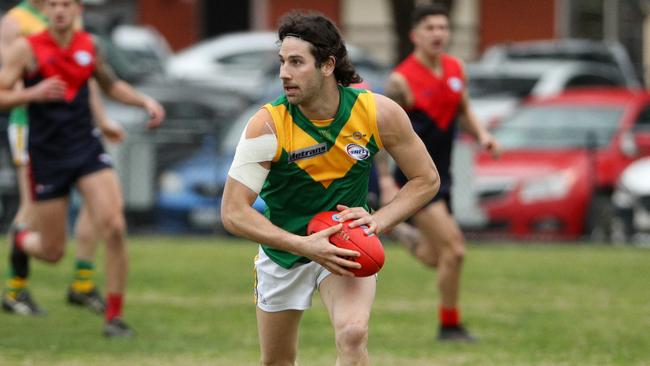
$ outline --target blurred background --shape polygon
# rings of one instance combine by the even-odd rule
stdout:
[[[380,93],[389,70],[410,52],[408,33],[411,12],[416,3],[441,2],[451,8],[452,38],[449,53],[465,61],[473,109],[503,144],[506,153],[497,161],[483,155],[469,138],[459,134],[454,154],[454,214],[472,238],[555,239],[644,244],[650,231],[650,162],[643,157],[650,156],[650,95],[645,90],[650,62],[650,0],[537,0],[533,2],[491,0],[408,1],[404,0],[253,0],[232,2],[199,0],[85,0],[85,27],[100,38],[102,50],[120,77],[162,102],[167,111],[167,120],[156,132],[145,131],[143,111],[105,101],[109,115],[124,126],[129,136],[121,145],[108,145],[123,185],[130,231],[142,233],[200,234],[222,233],[219,214],[221,195],[236,143],[249,117],[263,104],[283,92],[277,76],[277,48],[274,28],[280,16],[292,9],[312,9],[324,13],[339,25],[348,43],[352,59],[365,81],[364,86]],[[6,119],[0,125],[0,227],[7,229],[18,203],[14,172],[6,142]],[[0,13],[18,2],[0,1]],[[265,203],[257,201],[254,206],[262,211]]]

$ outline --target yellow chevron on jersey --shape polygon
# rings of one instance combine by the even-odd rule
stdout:
[[[383,147],[377,127],[375,98],[371,92],[338,85],[340,100],[337,113],[331,121],[315,121],[307,119],[297,106],[288,102],[286,95],[263,107],[271,114],[278,140],[278,148],[259,196],[266,202],[265,216],[275,225],[297,235],[305,235],[308,222],[317,213],[336,209],[337,205],[368,208],[366,199],[373,156]],[[296,263],[310,260],[288,252],[277,250],[261,242],[264,251],[273,261],[285,268],[290,268]]]
[[[376,112],[374,96],[369,92],[359,93],[351,108],[349,117],[336,137],[328,129],[331,122],[310,121],[324,140],[333,142],[334,146],[327,151],[309,158],[296,160],[295,164],[308,174],[315,181],[320,183],[326,188],[336,179],[343,178],[362,156],[355,155],[355,148],[362,155],[373,137],[379,148],[382,148],[376,123]],[[278,149],[274,161],[278,160],[282,151],[286,151],[289,155],[293,152],[306,151],[313,149],[321,144],[309,133],[298,126],[285,104],[274,105],[268,104],[264,107],[271,113],[276,128],[278,139]],[[319,152],[314,150],[314,154]]]

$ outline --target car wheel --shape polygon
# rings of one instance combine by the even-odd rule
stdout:
[[[614,208],[608,195],[602,194],[598,194],[592,198],[587,215],[585,225],[585,237],[593,243],[611,243],[612,239],[612,234],[615,224],[615,217]]]

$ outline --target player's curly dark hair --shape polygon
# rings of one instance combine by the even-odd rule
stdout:
[[[357,73],[354,66],[351,61],[344,42],[339,31],[332,21],[320,13],[315,12],[293,11],[283,16],[281,20],[278,31],[278,36],[281,43],[287,36],[297,37],[311,44],[311,52],[316,61],[316,67],[320,67],[330,56],[334,57],[336,62],[334,72],[335,79],[342,85],[347,86],[355,83],[359,83],[363,80]]]

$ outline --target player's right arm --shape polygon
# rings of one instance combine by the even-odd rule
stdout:
[[[18,90],[12,90],[14,86],[21,78],[33,61],[33,57],[31,48],[27,40],[21,37],[15,40],[4,52],[2,68],[0,70],[0,109],[8,109],[20,105],[32,102],[42,102],[62,100],[65,92],[65,84],[59,77],[51,77],[42,81],[31,87]]]
[[[224,190],[221,209],[221,216],[225,228],[231,233],[271,247],[308,258],[322,265],[333,273],[340,275],[353,276],[345,267],[360,268],[360,264],[341,258],[348,256],[359,256],[357,252],[336,247],[329,242],[328,237],[341,229],[341,224],[308,236],[302,236],[291,233],[275,225],[252,207],[267,176],[277,149],[277,141],[270,113],[265,109],[260,109],[250,120],[239,143]]]
[[[6,52],[14,41],[20,36],[20,27],[18,23],[15,19],[10,16],[4,16],[0,22],[0,59],[3,65],[6,61]]]
[[[405,111],[394,101],[382,95],[375,94],[377,107],[377,124],[381,140],[386,150],[395,161],[397,165],[408,179],[407,183],[400,189],[392,200],[385,206],[381,208],[372,215],[377,226],[374,232],[381,233],[390,230],[393,226],[409,217],[433,198],[439,187],[440,182],[437,170],[421,139],[416,134]]]

